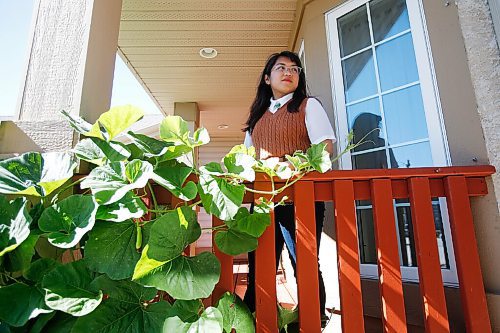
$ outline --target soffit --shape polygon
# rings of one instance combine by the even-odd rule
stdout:
[[[212,0],[161,1],[149,0],[124,0],[123,4],[119,40],[119,48],[122,56],[150,94],[157,102],[165,114],[173,113],[173,102],[197,102],[201,113],[201,125],[208,128],[212,135],[221,136],[241,136],[241,130],[254,95],[260,72],[269,54],[288,48],[288,42],[292,32],[297,0],[232,0],[228,1]],[[200,57],[199,50],[204,47],[212,47],[218,50],[218,56],[213,59],[204,59]],[[222,123],[229,125],[227,130],[217,130],[217,125]]]

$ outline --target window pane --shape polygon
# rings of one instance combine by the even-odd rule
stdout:
[[[417,262],[415,250],[415,245],[413,233],[413,229],[411,219],[411,210],[409,206],[400,206],[396,208],[396,219],[398,227],[400,247],[401,251],[401,258],[402,266],[413,267],[417,267]]]
[[[426,139],[428,135],[426,122],[421,94],[420,85],[416,85],[411,87],[388,94],[383,96],[383,101],[386,129],[389,144],[396,144],[419,139]]]
[[[341,56],[343,57],[370,45],[371,43],[366,6],[362,6],[357,9],[343,16],[338,19],[338,27],[341,52]]]
[[[369,100],[349,106],[347,108],[347,113],[349,126],[349,130],[354,132],[354,139],[353,143],[358,144],[362,139],[364,143],[354,149],[355,152],[385,146],[384,134],[382,129],[381,116],[378,97]]]
[[[368,96],[373,95],[377,92],[377,86],[376,82],[373,58],[372,50],[368,50],[357,55],[342,61],[346,102],[352,102]]]
[[[357,220],[359,233],[360,259],[361,264],[377,264],[376,249],[374,232],[373,219],[372,208],[368,209],[357,209]]]
[[[0,117],[5,116],[14,116],[16,113],[17,102],[23,80],[23,72],[25,69],[26,54],[29,42],[29,33],[32,16],[34,0],[19,0],[15,1],[0,1],[0,41],[3,47],[0,53]]]
[[[440,207],[440,205],[438,201],[433,202],[433,209],[435,226],[436,230],[436,234],[438,249],[439,256],[441,268],[449,269],[450,267],[447,246],[444,230],[442,217]]]
[[[379,0],[370,2],[370,8],[373,31],[374,31],[374,38],[375,42],[378,42],[410,28],[407,10],[405,0]]]
[[[381,45],[376,48],[379,73],[381,88],[382,92],[419,80],[411,34],[408,33],[395,39]]]
[[[429,142],[423,142],[421,143],[415,144],[394,148],[389,148],[389,152],[391,164],[391,168],[402,168],[425,167],[433,165],[432,160],[431,151]]]
[[[355,155],[352,155],[352,159],[353,169],[373,169],[388,168],[387,166],[386,149],[382,149],[380,150],[368,153],[364,153]]]

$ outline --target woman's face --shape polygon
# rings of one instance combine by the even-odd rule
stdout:
[[[267,74],[265,77],[265,82],[270,85],[272,90],[274,99],[278,99],[290,93],[294,92],[297,88],[299,81],[300,68],[298,71],[296,63],[292,61],[286,57],[279,57],[273,67],[269,76]]]

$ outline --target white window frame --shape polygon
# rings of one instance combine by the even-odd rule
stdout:
[[[305,44],[304,39],[302,39],[300,45],[298,53],[299,59],[300,59],[302,63],[303,71],[306,72],[306,65],[305,48]]]
[[[417,66],[427,128],[434,166],[451,166],[451,160],[446,135],[433,63],[428,33],[426,26],[422,0],[406,0],[412,38]],[[348,126],[341,61],[338,33],[337,19],[368,3],[371,0],[349,0],[325,13],[330,71],[330,78],[333,89],[332,94],[334,109],[335,127],[339,137],[336,144],[338,151],[343,151],[347,145]],[[442,276],[445,284],[454,286],[458,284],[452,239],[447,208],[445,199],[439,198],[450,267],[449,269],[442,269]],[[418,269],[414,267],[407,267],[401,266],[403,280],[414,282],[418,281]],[[361,276],[367,278],[378,278],[378,270],[376,265],[368,264],[361,264]],[[340,169],[352,169],[351,154],[347,153],[342,156],[339,162]]]

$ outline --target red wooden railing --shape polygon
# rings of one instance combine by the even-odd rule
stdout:
[[[492,166],[454,167],[375,170],[330,171],[324,174],[311,173],[274,199],[278,200],[285,194],[295,202],[297,253],[297,273],[300,331],[304,333],[320,332],[319,300],[315,232],[314,201],[333,201],[335,214],[342,328],[343,332],[354,333],[364,332],[364,324],[359,262],[359,253],[355,205],[355,200],[371,200],[373,204],[375,236],[378,256],[379,282],[384,332],[407,332],[402,283],[393,206],[393,199],[409,198],[413,221],[421,294],[423,299],[425,326],[426,332],[450,332],[436,238],[431,198],[445,197],[448,207],[464,316],[467,332],[476,333],[492,332],[490,324],[475,237],[469,197],[487,195],[485,178],[496,171]],[[256,316],[257,332],[277,332],[276,285],[276,269],[274,259],[274,224],[261,236],[256,254]],[[232,258],[215,250],[222,264],[221,279],[214,292],[214,297],[233,288]],[[259,177],[254,184],[254,189],[269,190],[270,182],[264,177]],[[259,199],[250,192],[245,198],[246,203]]]

